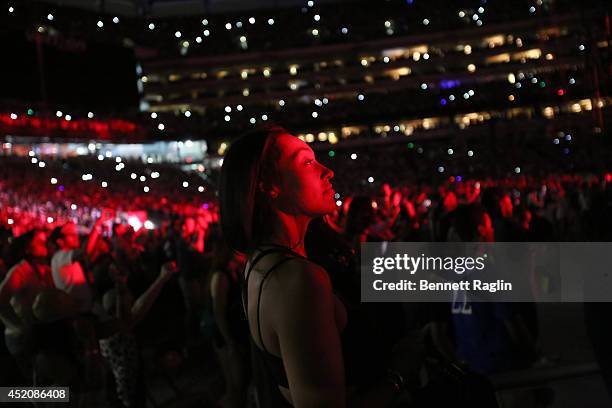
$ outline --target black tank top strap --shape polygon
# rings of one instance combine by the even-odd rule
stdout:
[[[242,293],[241,295],[243,303],[243,307],[245,314],[248,319],[248,313],[247,309],[248,303],[248,284],[249,278],[256,264],[262,259],[266,256],[273,253],[284,253],[292,255],[293,257],[297,257],[304,258],[299,254],[298,254],[289,248],[277,245],[272,245],[272,247],[260,251],[253,259],[250,263],[246,273],[244,276],[241,273],[241,277],[243,277],[242,286]]]
[[[284,257],[267,270],[260,284],[257,301],[257,323],[258,335],[261,345],[265,352],[270,354],[264,344],[261,332],[260,315],[260,309],[262,292],[265,281],[273,271],[289,260],[296,258],[306,259],[305,258],[291,249],[283,246],[270,244],[271,248],[261,250],[254,258],[251,262],[245,276],[242,297],[245,314],[248,319],[248,284],[249,278],[256,264],[266,256],[273,253],[282,253],[289,256]]]
[[[265,274],[260,284],[257,302],[257,323],[258,335],[261,345],[263,349],[266,353],[271,354],[267,349],[263,340],[261,328],[261,319],[260,314],[261,306],[261,300],[263,289],[264,284],[266,280],[271,274],[275,270],[283,264],[295,257],[285,257],[273,265]]]
[[[256,264],[262,259],[266,256],[273,253],[284,252],[281,248],[274,248],[263,250],[258,253],[250,263],[245,275],[241,274],[242,280],[242,290],[241,297],[242,299],[244,312],[248,320],[248,313],[247,309],[248,303],[248,284],[249,278]]]
[[[256,257],[252,260],[245,276],[245,282],[248,283],[248,280],[251,273],[257,263],[266,256],[270,254],[275,253],[287,252],[290,251],[286,248],[280,247],[274,247],[272,248],[266,249],[259,252]]]

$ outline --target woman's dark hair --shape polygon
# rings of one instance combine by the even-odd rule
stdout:
[[[259,181],[271,181],[275,175],[276,165],[279,158],[279,152],[274,149],[274,139],[281,134],[291,134],[286,130],[277,126],[272,126],[255,130],[244,135],[232,143],[224,159],[221,171],[220,182],[220,211],[222,231],[228,245],[233,249],[246,254],[256,247],[266,233],[271,211],[269,200],[259,189]]]

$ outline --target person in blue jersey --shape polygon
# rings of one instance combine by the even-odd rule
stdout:
[[[528,366],[536,357],[536,347],[533,335],[528,328],[521,313],[521,308],[512,303],[490,302],[471,302],[465,293],[458,293],[451,310],[454,329],[456,358],[477,373],[488,374]],[[474,203],[459,206],[453,215],[452,230],[456,239],[465,242],[494,242],[494,231],[490,217],[480,204]]]

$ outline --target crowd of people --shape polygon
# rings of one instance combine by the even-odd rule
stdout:
[[[414,242],[419,243],[569,242],[612,241],[612,150],[606,127],[610,113],[605,71],[610,19],[602,1],[524,0],[517,2],[458,1],[448,8],[448,2],[403,0],[287,3],[274,1],[243,11],[238,3],[202,1],[199,7],[181,9],[152,0],[117,9],[110,4],[91,11],[36,2],[8,4],[0,18],[13,57],[11,81],[1,93],[0,200],[0,386],[68,386],[71,406],[127,408],[152,406],[285,407],[538,407],[551,405],[552,381],[537,368],[553,365],[544,342],[543,305],[533,303],[470,302],[467,295],[444,302],[378,303],[364,301],[362,253],[365,243]],[[612,399],[612,331],[606,324],[612,305],[585,302],[577,319],[592,343],[584,346],[599,364],[601,378]],[[171,156],[116,157],[115,151],[136,152],[111,143],[169,140],[177,140],[177,163],[162,162]],[[177,386],[179,374],[210,390],[159,405],[151,395],[168,385],[175,393],[196,391]],[[522,388],[514,404],[500,404],[503,390],[496,378],[524,374],[541,382],[516,381]],[[535,274],[530,266],[512,262],[512,272],[530,274],[529,289],[542,292],[550,282]],[[186,141],[205,138],[207,153],[201,163],[187,154],[205,145]],[[113,72],[96,70],[106,59],[115,61]],[[301,133],[295,134],[277,126],[257,127],[279,121]],[[82,140],[78,144],[52,145],[57,140]]]
[[[401,404],[411,399],[413,404],[444,403],[444,398],[458,398],[445,374],[425,387],[418,387],[421,366],[429,364],[431,372],[447,372],[449,367],[464,367],[473,375],[470,383],[480,397],[469,402],[484,407],[493,392],[485,375],[532,366],[543,357],[538,345],[538,326],[533,305],[472,306],[469,313],[455,305],[361,304],[359,296],[359,244],[383,241],[610,241],[611,176],[593,160],[594,172],[571,171],[497,177],[440,177],[429,184],[411,174],[397,174],[384,184],[384,163],[361,162],[375,177],[377,183],[359,184],[360,170],[329,169],[318,163],[308,145],[279,131],[259,134],[260,147],[243,150],[256,158],[269,139],[277,141],[279,164],[287,153],[301,148],[322,173],[315,176],[293,167],[275,168],[261,164],[262,190],[255,195],[268,194],[284,213],[306,212],[313,221],[299,226],[288,219],[277,225],[279,212],[252,221],[261,249],[273,258],[256,260],[258,254],[234,236],[223,238],[247,221],[237,209],[228,210],[228,200],[237,208],[250,201],[227,193],[248,181],[236,169],[232,183],[222,173],[220,203],[207,183],[205,194],[196,190],[202,178],[173,169],[126,162],[121,172],[96,157],[64,160],[46,159],[45,168],[31,162],[32,157],[2,157],[0,169],[0,317],[4,326],[3,358],[17,369],[3,371],[3,384],[68,385],[80,406],[145,406],[145,376],[142,358],[144,348],[167,347],[186,353],[200,347],[215,353],[226,391],[219,398],[221,406],[238,407],[259,402],[259,406],[316,401],[332,404]],[[321,287],[315,282],[270,282],[261,293],[264,279],[256,267],[252,280],[243,274],[246,263],[270,270],[278,259],[288,262],[279,271],[295,268],[313,273],[327,283]],[[314,300],[333,292],[343,306],[316,303],[299,304],[300,296],[288,299],[283,287],[294,284],[310,286]],[[293,326],[290,321],[277,325],[283,298],[298,315]],[[142,211],[153,221],[146,229],[119,214]],[[235,155],[226,157],[227,173],[250,162]],[[325,205],[313,201],[312,189],[319,190],[318,180],[324,180]],[[306,321],[314,307],[337,321]],[[345,368],[325,345],[339,340]],[[320,337],[305,336],[306,327],[322,329]],[[331,376],[323,382],[312,379],[319,369]],[[144,193],[140,174],[152,182],[150,192]],[[311,350],[327,357],[315,363],[305,349]],[[351,391],[339,398],[338,387],[348,384]],[[304,236],[285,235],[289,224]],[[81,179],[82,173],[93,173],[94,182]],[[330,185],[343,193],[339,199]],[[151,181],[152,170],[161,174]],[[249,293],[243,297],[244,280]],[[424,153],[422,160],[435,161]],[[329,335],[337,330],[342,338]],[[279,182],[288,190],[275,188]]]
[[[82,226],[90,225],[104,208],[111,208],[127,222],[131,213],[147,210],[149,217],[158,220],[168,220],[171,214],[210,218],[214,213],[214,192],[210,191],[209,183],[201,177],[199,172],[186,172],[172,165],[143,163],[139,160],[129,160],[111,157],[100,160],[95,156],[90,156],[59,159],[51,157],[17,156],[2,156],[3,165],[0,171],[0,196],[2,223],[6,225],[8,220],[12,220],[10,226],[18,235],[33,228],[48,229],[68,221],[73,221]],[[139,225],[145,222],[141,219]]]

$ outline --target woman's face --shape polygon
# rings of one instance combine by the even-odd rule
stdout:
[[[276,138],[271,150],[273,150],[272,159],[276,154],[278,158],[276,165],[278,172],[276,176],[278,183],[273,183],[270,189],[273,205],[280,210],[292,215],[303,215],[316,217],[332,213],[335,209],[335,192],[330,181],[334,174],[331,170],[316,161],[313,150],[304,142],[294,136],[283,134]]]

